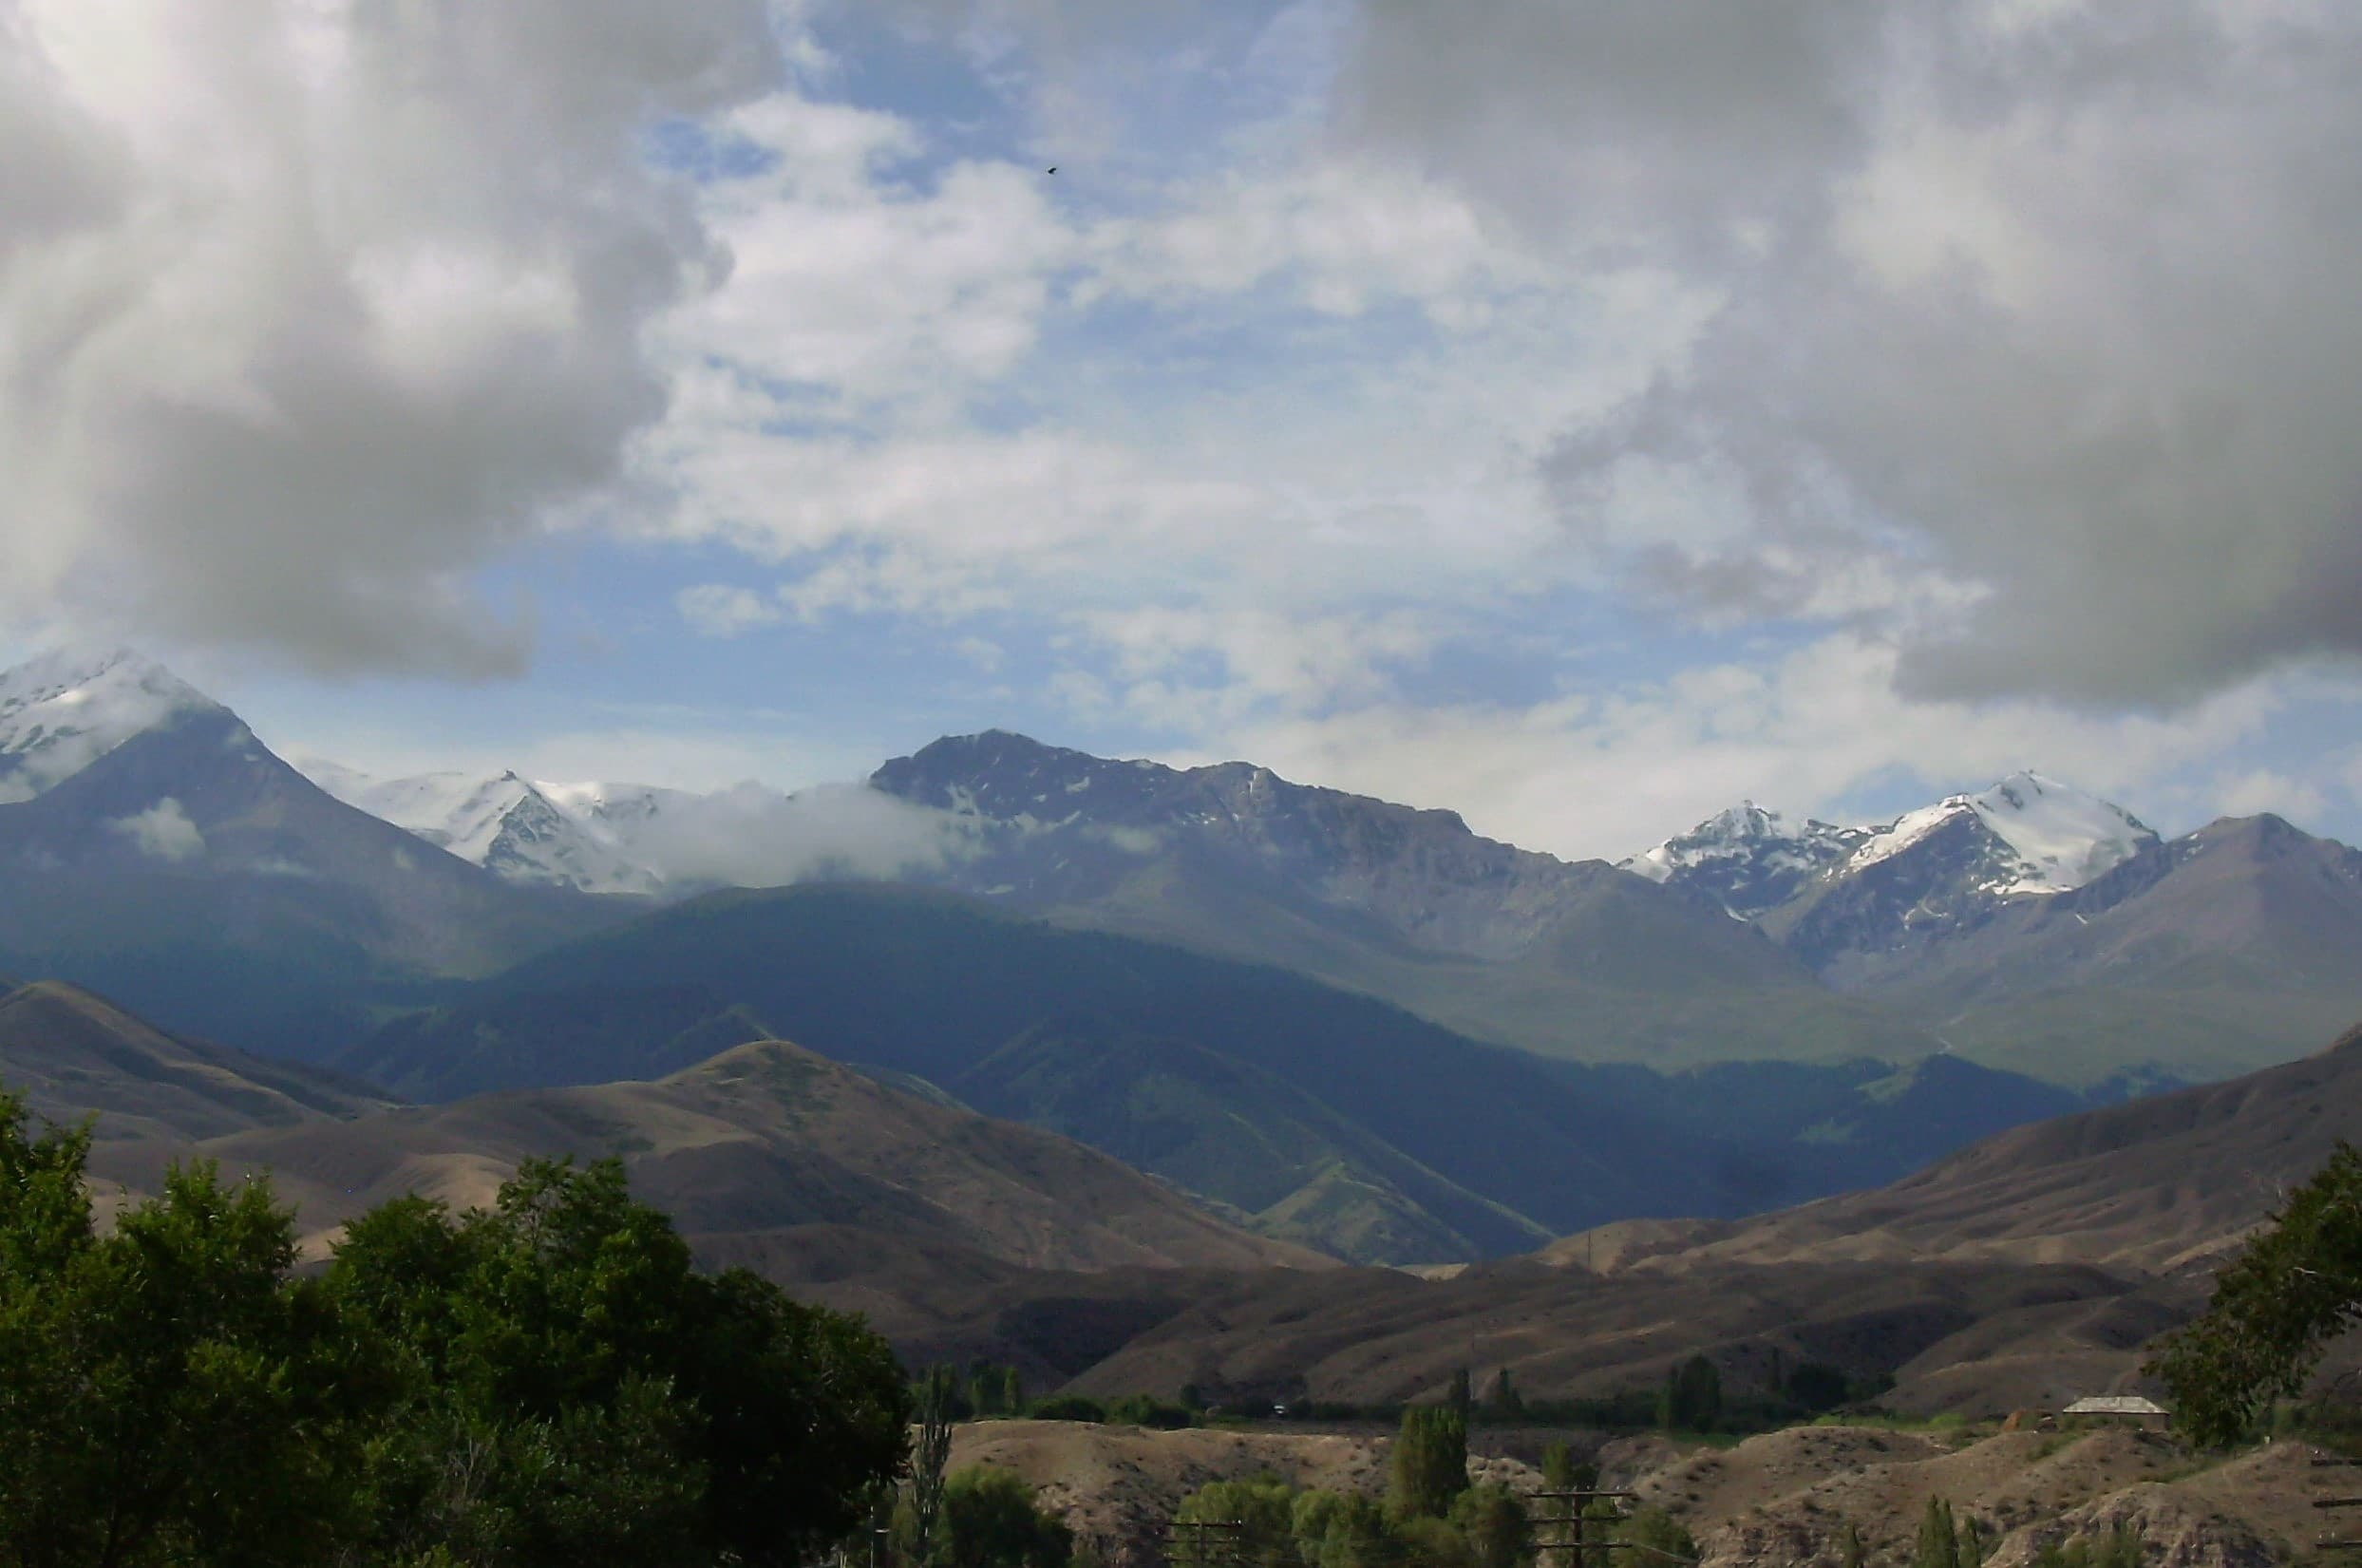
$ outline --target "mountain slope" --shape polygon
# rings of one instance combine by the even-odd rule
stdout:
[[[199,1145],[228,1170],[269,1169],[281,1197],[298,1203],[307,1242],[315,1249],[357,1212],[412,1190],[460,1205],[482,1204],[524,1157],[622,1157],[637,1197],[665,1209],[700,1248],[753,1251],[813,1227],[843,1226],[908,1247],[951,1247],[1024,1268],[1327,1266],[1318,1255],[1243,1234],[1113,1160],[1049,1134],[923,1102],[786,1043],[747,1044],[664,1080],[487,1096],[447,1106],[392,1111],[357,1123],[246,1133]],[[173,1148],[147,1144],[108,1152],[101,1173],[148,1191]]]
[[[1629,863],[1660,880],[1715,899],[1742,917],[1755,921],[1814,973],[1842,984],[1863,963],[1902,962],[1925,945],[2013,907],[2077,888],[2159,844],[2158,835],[2121,808],[2036,773],[2021,771],[1980,793],[1956,795],[1874,828],[1838,828],[1815,822],[1790,832],[1774,814],[1746,808],[1718,818]]]
[[[1072,926],[1124,933],[1293,969],[1392,1002],[1469,1036],[1583,1060],[1641,1059],[1667,1066],[1739,1056],[1911,1057],[1937,1048],[1929,1036],[1870,1006],[1833,997],[1777,946],[1695,899],[1596,861],[1570,863],[1472,834],[1459,817],[1294,784],[1243,763],[1180,770],[1146,762],[1113,762],[1001,732],[945,739],[879,768],[872,787],[975,822],[977,852],[946,874],[949,884]]]
[[[1195,1192],[1218,1194],[1250,1215],[1258,1233],[1302,1241],[1359,1261],[1461,1258],[1525,1250],[1549,1238],[1542,1227],[1429,1171],[1278,1077],[1185,1041],[1139,1035],[1102,1020],[1059,1020],[1024,1033],[953,1080],[947,1087],[976,1108],[1071,1136]]]
[[[92,1115],[99,1140],[155,1138],[199,1140],[250,1129],[349,1119],[386,1108],[388,1102],[362,1086],[314,1069],[167,1035],[87,992],[55,981],[9,988],[0,997],[0,1085],[24,1095],[34,1113],[65,1124]]]
[[[558,991],[504,992],[397,1016],[346,1050],[340,1062],[346,1069],[419,1101],[449,1100],[483,1091],[657,1078],[686,1068],[728,1048],[776,1036],[751,1010],[727,1001],[706,985],[675,982],[625,987],[592,983]]]
[[[303,765],[305,774],[334,797],[517,884],[565,887],[587,893],[652,895],[662,889],[661,878],[634,861],[608,835],[558,803],[570,794],[564,788],[525,781],[513,772],[482,776],[447,772],[391,779],[376,778],[315,759]]]
[[[349,1027],[368,991],[436,975],[484,972],[614,916],[592,901],[513,886],[326,794],[272,753],[233,712],[203,700],[179,702],[28,799],[0,805],[0,967],[85,983],[176,1030],[313,1056]],[[155,679],[143,675],[130,700],[71,740],[75,756],[148,714]],[[90,717],[121,663],[82,683],[75,711]],[[27,751],[59,762],[62,731],[45,720],[42,746]]]
[[[1657,1270],[1842,1260],[2079,1261],[2156,1273],[2215,1262],[2327,1158],[2338,1141],[2362,1141],[2362,1030],[2354,1030],[2317,1054],[2234,1079],[2031,1124],[1992,1136],[1884,1188],[1837,1197],[1734,1224],[1680,1227],[1633,1226],[1616,1238],[1620,1266]],[[1548,1255],[1566,1261],[1580,1256],[1586,1243],[1579,1237],[1557,1243]]]
[[[2186,1080],[2212,1078],[2287,1060],[2362,1014],[2362,853],[2268,818],[2223,821],[2146,851],[2070,893],[2016,903],[1922,950],[1883,956],[1861,954],[1835,972],[1843,984],[1923,1018],[1957,1048],[1996,1064],[2070,1082],[2129,1064],[2153,1063]]]
[[[0,804],[33,799],[134,736],[188,716],[219,710],[217,705],[159,665],[123,649],[89,656],[56,651],[0,673]]]
[[[1804,1135],[1833,1115],[1831,1096],[1795,1095],[1793,1118],[1764,1117],[1755,1086],[1736,1079],[1716,1110],[1702,1104],[1722,1081],[1635,1090],[1623,1070],[1551,1062],[1459,1037],[1404,1011],[1282,971],[1102,933],[1059,928],[947,894],[866,885],[712,894],[552,951],[363,1042],[340,1061],[348,1068],[425,1098],[666,1070],[683,1039],[726,1015],[786,1033],[837,1059],[925,1079],[962,1097],[1069,1132],[1270,1224],[1353,1256],[1429,1262],[1392,1247],[1461,1237],[1460,1257],[1504,1250],[1614,1215],[1748,1212],[1912,1168],[1946,1145],[1945,1134],[1884,1143],[1874,1152]],[[1958,1089],[1973,1137],[2018,1112],[2023,1085],[1990,1072]],[[1864,1070],[1796,1067],[1826,1076],[1838,1103],[1851,1102]],[[1685,1097],[1697,1105],[1675,1118],[1665,1103]]]

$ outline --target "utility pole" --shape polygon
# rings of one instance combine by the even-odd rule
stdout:
[[[1612,1550],[1622,1549],[1626,1543],[1586,1540],[1585,1506],[1594,1500],[1628,1500],[1637,1495],[1630,1491],[1590,1488],[1548,1489],[1530,1494],[1537,1502],[1558,1502],[1563,1505],[1556,1517],[1547,1517],[1535,1521],[1542,1529],[1563,1533],[1563,1539],[1537,1541],[1538,1559],[1552,1549],[1564,1551],[1563,1568],[1584,1568],[1586,1551],[1592,1549]]]

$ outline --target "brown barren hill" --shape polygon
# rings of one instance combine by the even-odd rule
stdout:
[[[415,1191],[463,1207],[489,1202],[501,1181],[527,1157],[622,1158],[638,1197],[668,1211],[703,1250],[751,1262],[812,1252],[796,1244],[812,1228],[847,1230],[898,1247],[1037,1269],[1100,1269],[1125,1265],[1320,1268],[1333,1261],[1303,1249],[1249,1236],[1122,1163],[1063,1138],[920,1100],[785,1042],[745,1045],[663,1080],[482,1096],[438,1107],[406,1108],[350,1124],[243,1133],[197,1146],[231,1174],[269,1171],[282,1197],[297,1203],[308,1248],[318,1252],[353,1215],[387,1199]],[[97,1169],[135,1190],[150,1190],[165,1162],[188,1150],[161,1143],[108,1151]]]
[[[2317,1169],[2340,1140],[2362,1141],[2362,1028],[2311,1057],[2226,1081],[2000,1133],[1889,1187],[1827,1200],[1757,1219],[1708,1225],[1635,1222],[1597,1237],[1570,1237],[1547,1251],[1548,1261],[1575,1266],[1603,1255],[1631,1270],[1684,1270],[1705,1263],[1971,1260],[2097,1264],[2160,1274],[2216,1261],[2267,1217],[2285,1193]]]
[[[383,1109],[392,1103],[368,1088],[319,1071],[165,1033],[89,992],[59,982],[42,980],[0,993],[0,1086],[25,1096],[35,1114],[64,1124],[93,1116],[99,1140],[150,1139],[204,1140],[246,1130],[337,1121]]]

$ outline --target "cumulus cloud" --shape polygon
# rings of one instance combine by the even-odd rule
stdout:
[[[2279,664],[2362,652],[2362,321],[2350,257],[2362,242],[2362,12],[2294,0],[2148,4],[1823,0],[1742,9],[1698,0],[1635,6],[1509,0],[1449,8],[1370,0],[1337,110],[1351,139],[1477,196],[1582,267],[1664,269],[1722,300],[1686,355],[1615,417],[1572,427],[1546,467],[1570,525],[1653,590],[1726,614],[1862,614],[1815,601],[1831,567],[1876,557],[1899,579],[1882,629],[1899,641],[1902,689],[1929,698],[2034,691],[2093,704],[2185,702]],[[1688,538],[1633,528],[1629,508],[1669,470],[1700,489]]]
[[[108,822],[110,829],[127,838],[142,854],[169,862],[185,861],[205,853],[205,840],[178,799],[166,796],[145,811]]]
[[[663,412],[666,390],[641,348],[647,323],[726,273],[727,255],[704,230],[690,194],[643,157],[645,134],[664,117],[715,113],[767,87],[780,67],[763,0],[516,0],[512,3],[251,0],[0,0],[0,468],[9,476],[0,570],[22,606],[66,598],[85,614],[195,641],[257,644],[326,671],[393,669],[472,676],[518,668],[530,619],[495,614],[470,589],[469,573],[617,479],[624,439]]]

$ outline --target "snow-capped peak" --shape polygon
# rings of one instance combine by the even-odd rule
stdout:
[[[1746,802],[1622,863],[1622,868],[1658,882],[1670,882],[1714,898],[1737,917],[1753,919],[1817,884],[1840,880],[1909,852],[1951,825],[1967,821],[1977,827],[1929,874],[1983,897],[2005,897],[2063,892],[2081,885],[2159,841],[2156,834],[2120,807],[2039,773],[2021,770],[1980,792],[1955,795],[1878,826],[1840,826],[1813,820],[1792,828],[1779,813]]]
[[[158,664],[127,650],[119,649],[93,654],[54,650],[0,674],[0,803],[31,800],[135,736],[187,714],[216,710],[220,706]]]
[[[495,775],[442,772],[382,780],[326,761],[307,760],[301,767],[314,783],[336,798],[516,882],[562,885],[595,893],[653,893],[661,878],[640,864],[588,813],[563,803],[604,794],[610,785],[542,785],[508,770]]]
[[[2020,770],[1980,793],[1956,795],[1905,815],[1873,834],[1843,867],[1849,873],[1892,858],[1961,817],[1973,817],[2008,849],[2010,861],[1993,867],[1982,890],[2000,896],[2058,893],[2083,885],[2158,841],[2158,835],[2121,807],[2038,773]]]
[[[1621,863],[1621,868],[1657,882],[1674,882],[1712,897],[1736,917],[1750,918],[1784,901],[1811,878],[1842,860],[1863,841],[1865,831],[1809,819],[1792,828],[1783,814],[1747,801]]]

